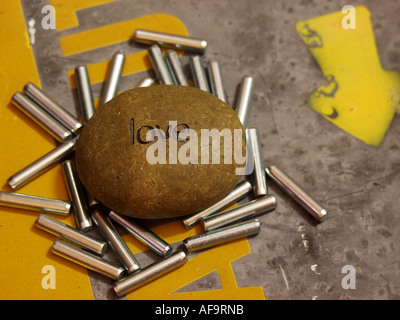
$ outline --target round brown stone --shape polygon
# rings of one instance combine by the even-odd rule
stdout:
[[[239,143],[240,156],[245,156],[245,141],[243,128],[235,112],[226,103],[209,93],[193,87],[173,85],[156,85],[151,87],[131,89],[122,93],[107,103],[87,122],[80,135],[77,145],[75,157],[78,174],[81,181],[90,193],[108,208],[123,215],[147,219],[176,217],[191,214],[207,208],[227,195],[239,181],[240,177],[235,170],[245,166],[244,162],[237,164],[234,156],[235,146]],[[203,138],[210,132],[221,139]],[[240,139],[235,139],[234,130],[239,133]],[[214,149],[219,146],[219,155]]]

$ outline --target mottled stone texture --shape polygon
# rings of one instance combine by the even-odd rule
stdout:
[[[245,154],[245,142],[243,128],[235,112],[225,103],[209,93],[192,87],[157,85],[149,88],[139,88],[126,91],[104,105],[88,122],[80,135],[76,152],[76,164],[80,179],[87,189],[100,201],[112,210],[125,215],[141,218],[166,218],[182,216],[207,208],[228,194],[241,178],[236,173],[237,165],[234,158],[234,128],[242,133],[237,141],[240,154]],[[202,144],[204,133],[215,131],[216,135],[206,140],[206,145]],[[188,137],[183,135],[189,129],[194,130],[193,136]],[[153,142],[147,139],[153,137],[152,127],[157,135]],[[223,133],[227,133],[231,138],[231,142],[223,137]],[[188,164],[187,156],[193,156]],[[196,149],[186,149],[191,145]],[[213,153],[218,155],[213,161]],[[224,158],[227,154],[229,161]]]

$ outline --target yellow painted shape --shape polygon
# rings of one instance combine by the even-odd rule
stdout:
[[[391,122],[400,101],[400,72],[382,70],[376,45],[369,10],[363,6],[355,7],[356,29],[343,29],[342,20],[346,15],[340,11],[296,23],[296,28],[309,50],[316,60],[328,82],[328,84],[319,88],[308,96],[307,103],[310,107],[343,130],[366,143],[375,147],[380,145]]]
[[[187,35],[186,29],[183,23],[177,18],[171,15],[162,13],[158,13],[140,17],[117,23],[116,23],[63,37],[60,38],[60,44],[64,56],[75,54],[80,52],[87,51],[129,40],[133,38],[134,31],[137,29],[146,29],[154,31],[166,32],[181,35]]]
[[[115,1],[116,0],[83,0],[85,1],[79,0],[50,0],[49,4],[55,7],[56,15],[56,27],[58,31],[78,26],[78,22],[76,14],[76,11],[87,8],[107,3]]]
[[[251,252],[249,245],[248,240],[244,238],[208,249],[188,260],[184,265],[157,279],[127,294],[126,296],[128,300],[181,300],[185,299],[196,300],[221,300],[225,299],[232,300],[264,300],[265,296],[261,287],[238,287],[235,278],[232,268],[231,262]],[[220,278],[222,289],[174,293],[179,289],[207,275],[217,269]],[[200,228],[185,230],[180,221],[175,221],[162,226],[157,230],[164,239],[171,242],[177,239],[181,240],[192,235],[200,233]],[[167,236],[161,232],[169,230],[171,237]],[[127,241],[128,246],[132,249],[129,241]]]
[[[94,299],[86,269],[69,263],[49,252],[51,246],[55,238],[36,228],[34,223],[39,213],[25,210],[5,207],[0,207],[0,299]],[[40,83],[32,51],[30,45],[20,1],[7,1],[2,4],[1,25],[8,27],[0,29],[0,42],[8,45],[0,46],[0,60],[2,61],[0,69],[0,82],[2,86],[2,93],[0,97],[0,134],[1,138],[0,167],[1,191],[12,191],[5,182],[10,176],[55,147],[54,140],[31,120],[9,102],[14,93],[21,90],[27,81],[31,81],[39,85]],[[64,184],[61,170],[59,166],[52,169],[17,191],[33,195],[67,200],[68,196]],[[42,273],[42,268],[48,264],[55,268],[56,289],[43,289],[41,280],[47,275]],[[72,217],[52,216],[70,224],[74,223]]]

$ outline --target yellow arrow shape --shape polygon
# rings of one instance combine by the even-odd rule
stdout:
[[[354,7],[355,29],[343,28],[342,23],[343,19],[349,19],[341,11],[298,22],[296,26],[297,31],[322,70],[328,84],[320,87],[308,96],[307,103],[310,107],[343,130],[366,143],[375,147],[379,146],[382,141],[396,111],[399,107],[400,97],[400,73],[395,71],[387,71],[382,68],[376,46],[369,10],[363,6]]]

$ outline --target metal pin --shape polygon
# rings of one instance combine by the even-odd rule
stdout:
[[[35,222],[36,227],[37,227],[56,236],[60,237],[73,243],[84,249],[88,250],[96,254],[103,256],[107,249],[107,242],[97,239],[88,234],[82,232],[68,225],[49,216],[45,214],[41,214]]]
[[[210,92],[210,89],[205,69],[201,60],[200,56],[196,55],[197,56],[191,56],[189,59],[189,63],[195,87],[205,91]]]
[[[69,215],[71,210],[71,202],[61,200],[35,196],[24,194],[9,192],[0,192],[0,205],[3,206],[13,207],[23,209],[43,212],[64,215]]]
[[[77,137],[65,142],[61,144],[32,163],[30,164],[13,175],[6,181],[13,190],[17,189],[34,179],[48,170],[54,165],[67,156],[75,150],[76,144],[78,138]]]
[[[162,276],[176,269],[181,266],[187,261],[187,257],[184,251],[178,251],[170,256],[162,259],[152,264],[140,271],[116,282],[114,286],[114,290],[118,296],[122,296]]]
[[[162,84],[169,85],[175,84],[174,83],[174,81],[169,70],[162,53],[160,47],[157,45],[152,45],[148,50],[149,57],[158,81]]]
[[[254,220],[242,222],[234,225],[206,232],[183,240],[183,243],[188,251],[191,252],[200,250],[238,239],[244,237],[254,235],[259,233],[260,227],[261,225],[258,219],[254,219]]]
[[[197,38],[190,37],[171,34],[158,32],[147,30],[140,29],[136,29],[134,33],[134,39],[136,42],[148,44],[152,45],[155,44],[166,47],[183,50],[189,52],[193,52],[201,54],[206,50],[207,45],[207,41]]]
[[[95,112],[95,110],[92,92],[87,67],[83,65],[75,68],[75,74],[77,85],[77,90],[84,124],[86,124],[88,120],[92,117]]]
[[[78,264],[86,268],[94,271],[104,275],[114,280],[118,280],[122,278],[125,274],[125,269],[121,266],[115,265],[103,259],[96,255],[85,251],[73,245],[68,243],[61,240],[56,240],[53,244],[51,250],[53,253],[58,255],[68,260]]]
[[[250,151],[252,154],[254,161],[254,167],[253,171],[250,176],[253,186],[254,196],[257,197],[263,196],[268,194],[268,190],[267,186],[266,179],[263,162],[261,154],[261,150],[260,143],[258,137],[257,128],[247,128],[246,131],[246,138],[250,147]]]
[[[122,238],[118,233],[113,225],[109,219],[99,210],[95,209],[92,214],[92,218],[94,222],[99,228],[112,249],[113,249],[120,261],[127,271],[128,273],[132,273],[141,269],[136,259]]]
[[[176,84],[185,86],[189,86],[190,85],[185,73],[180,59],[177,52],[174,50],[168,50],[165,54],[165,56],[167,63],[171,70],[171,73],[175,76]]]
[[[91,193],[82,186],[85,190],[87,203],[88,209],[89,211],[94,210],[94,209],[96,206],[100,206],[101,204]]]
[[[167,58],[166,55],[164,59],[164,60],[170,75],[172,79],[174,85],[177,85],[178,83],[178,81],[175,74],[170,62]]]
[[[236,102],[235,109],[239,119],[244,127],[246,127],[248,111],[250,107],[253,91],[254,83],[254,79],[250,76],[244,76],[242,79],[239,89]]]
[[[44,110],[52,116],[66,128],[72,132],[76,135],[83,126],[83,124],[79,120],[72,115],[65,109],[53,100],[39,88],[35,84],[28,82],[24,87],[24,93],[34,101]]]
[[[73,136],[71,132],[49,114],[45,111],[35,102],[32,99],[20,92],[16,92],[12,97],[13,104],[17,107],[47,132],[57,140],[61,142],[71,139]]]
[[[82,65],[75,68],[75,74],[77,85],[77,90],[84,124],[86,124],[89,119],[94,115],[95,111],[93,96],[89,77],[87,67]],[[87,201],[88,207],[89,209],[93,206],[100,204],[93,196],[89,191],[85,190]]]
[[[118,88],[122,73],[123,68],[125,63],[125,54],[118,52],[113,55],[110,65],[108,73],[107,78],[104,84],[101,97],[100,107],[102,106],[116,96],[118,92]]]
[[[153,79],[149,77],[144,77],[146,78],[141,79],[137,85],[136,84],[136,88],[143,87],[147,87],[151,86],[155,83],[154,79]]]
[[[310,214],[315,218],[321,222],[327,215],[327,210],[324,208],[316,201],[310,196],[295,182],[278,168],[274,165],[269,165],[265,170],[268,176],[289,195]]]
[[[272,194],[267,196],[263,196],[249,202],[241,205],[235,208],[231,209],[218,213],[206,218],[201,222],[205,231],[208,231],[223,227],[238,221],[248,219],[256,215],[275,209],[276,205],[276,199]]]
[[[77,228],[81,230],[88,230],[92,228],[92,222],[88,213],[84,196],[83,190],[78,176],[76,171],[75,164],[70,160],[66,160],[61,163],[63,171],[69,196],[71,200],[73,206],[73,210]]]
[[[172,246],[166,242],[150,230],[143,226],[131,220],[126,219],[112,211],[109,211],[109,218],[116,222],[127,230],[131,234],[140,241],[158,254],[162,256],[168,256],[172,251]]]
[[[227,101],[222,79],[219,62],[215,59],[210,59],[207,66],[210,83],[211,93],[218,97],[221,100],[227,103]]]
[[[246,196],[252,190],[252,186],[250,182],[245,180],[240,183],[224,198],[210,207],[183,220],[183,224],[184,224],[186,228],[190,228],[201,220],[209,216],[223,208],[235,202],[240,200]]]

